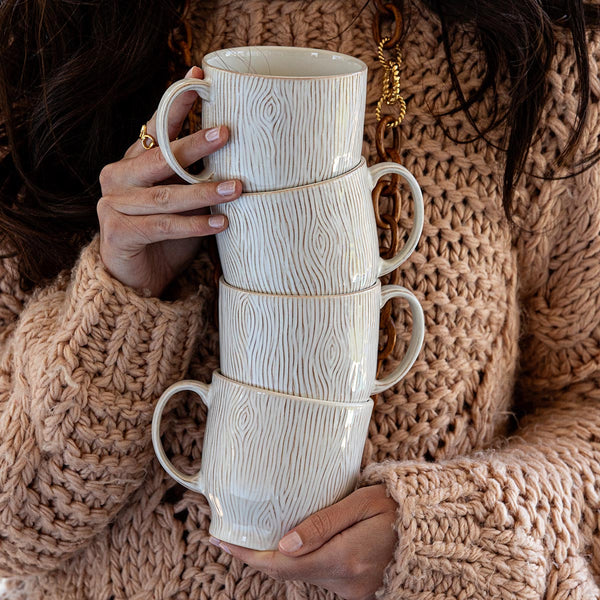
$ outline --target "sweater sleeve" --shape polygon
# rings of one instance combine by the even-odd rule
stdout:
[[[82,547],[109,523],[131,494],[141,484],[152,453],[150,430],[154,401],[165,388],[185,374],[202,321],[201,302],[196,294],[170,303],[141,295],[112,278],[102,265],[97,238],[82,253],[68,285],[49,287],[31,298],[16,321],[6,326],[0,351],[0,575],[14,575],[50,570]]]
[[[600,575],[600,334],[600,200],[600,172],[597,167],[588,176],[578,201],[573,203],[549,261],[546,281],[522,306],[525,333],[521,343],[520,410],[526,413],[514,435],[492,448],[466,457],[457,457],[437,462],[387,462],[369,465],[363,474],[363,484],[384,483],[398,505],[397,529],[399,540],[394,561],[388,566],[379,598],[466,600],[492,598],[523,600],[588,599],[600,597],[598,582]]]
[[[396,526],[399,540],[393,562],[389,564],[378,597],[408,600],[457,600],[493,598],[523,600],[591,599],[600,597],[600,332],[600,165],[594,167],[566,183],[560,211],[550,212],[545,235],[520,235],[521,264],[530,263],[529,289],[522,291],[522,327],[519,380],[513,408],[523,416],[514,434],[482,452],[429,463],[418,461],[371,464],[363,473],[362,484],[384,483],[398,505]],[[598,136],[598,105],[594,105],[592,119],[596,148]],[[531,267],[532,256],[545,258]]]
[[[596,418],[590,428],[589,410],[599,400],[597,390],[583,401],[565,399],[539,412],[523,430],[520,438],[513,439],[505,449],[436,463],[384,463],[368,467],[364,475],[364,483],[384,482],[399,508],[396,524],[399,540],[394,559],[387,568],[383,586],[378,593],[378,598],[466,600],[475,599],[533,600],[566,598],[586,600],[600,597],[591,570],[598,565],[598,531],[600,443],[600,419]]]

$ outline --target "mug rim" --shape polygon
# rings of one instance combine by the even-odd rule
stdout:
[[[202,65],[224,73],[232,73],[238,76],[255,77],[259,77],[267,79],[284,80],[320,80],[345,78],[360,75],[367,72],[368,68],[365,62],[360,59],[353,56],[338,52],[317,48],[287,46],[267,45],[255,45],[253,46],[239,46],[228,48],[222,48],[209,53],[204,56],[202,61]],[[224,52],[229,52],[254,50],[254,48],[266,53],[282,52],[307,53],[314,53],[316,52],[332,56],[336,56],[350,63],[354,63],[360,67],[360,69],[349,73],[325,75],[308,75],[304,76],[274,75],[254,73],[244,73],[213,65],[208,62],[208,59],[213,58]]]
[[[288,394],[240,382],[224,375],[219,367],[213,371],[212,376],[213,380],[216,378],[224,381],[224,382],[238,387],[247,388],[255,392],[272,396],[281,397],[287,399],[328,406],[332,408],[346,409],[349,408],[356,408],[365,409],[369,404],[373,405],[373,400],[369,397],[366,401],[355,402],[331,401],[296,395],[292,394]],[[212,382],[208,385],[212,386]]]
[[[313,182],[294,187],[280,188],[271,190],[243,192],[240,197],[248,198],[255,197],[272,196],[280,194],[287,194],[302,190],[318,188],[319,187],[334,184],[344,178],[349,178],[356,174],[356,172],[366,166],[366,161],[365,157],[361,155],[359,163],[357,164],[349,170],[330,178],[321,181]]]
[[[330,294],[293,294],[273,293],[254,291],[234,286],[227,282],[222,274],[219,279],[219,285],[230,289],[235,293],[241,292],[243,293],[274,298],[284,298],[288,300],[291,298],[295,300],[308,299],[325,300],[339,298],[348,298],[371,294],[382,287],[381,281],[379,278],[372,286],[351,292],[346,292]]]

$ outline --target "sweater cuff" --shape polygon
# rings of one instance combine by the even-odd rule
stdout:
[[[538,598],[544,593],[547,570],[548,553],[543,540],[545,527],[530,513],[513,485],[506,485],[489,464],[463,459],[434,464],[414,462],[372,464],[366,468],[361,479],[361,485],[384,483],[390,496],[398,503],[397,519],[395,525],[399,540],[393,561],[386,568],[383,585],[376,594],[379,599],[397,598],[427,600],[435,598],[454,599],[512,598],[516,600]]]
[[[204,304],[199,295],[200,290],[187,297],[171,301],[165,301],[122,284],[109,273],[100,257],[98,236],[83,251],[72,280],[72,290],[69,295],[71,304],[66,316],[67,327],[83,336],[89,336],[105,345],[100,349],[107,354],[103,366],[113,373],[119,368],[119,361],[128,366],[129,372],[141,385],[139,390],[142,397],[149,398],[160,394],[174,381],[185,376],[200,327],[205,321]],[[120,385],[122,391],[137,389]],[[81,345],[85,344],[87,340],[81,338]]]
[[[199,332],[204,322],[204,302],[197,293],[179,300],[168,302],[152,297],[145,297],[112,277],[100,259],[98,238],[83,250],[72,275],[62,307],[52,320],[54,332],[33,336],[33,344],[44,339],[46,346],[41,352],[51,351],[46,359],[38,362],[38,371],[31,379],[37,389],[32,393],[36,399],[35,417],[43,431],[43,449],[60,453],[71,437],[87,451],[106,444],[105,451],[118,454],[131,452],[132,446],[145,445],[146,428],[151,420],[156,398],[172,383],[185,377]],[[39,315],[32,314],[33,330],[45,327]],[[40,302],[40,310],[44,310],[45,302]],[[202,296],[209,291],[200,288]]]

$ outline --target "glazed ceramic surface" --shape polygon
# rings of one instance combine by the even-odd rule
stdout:
[[[338,177],[311,185],[268,192],[244,194],[237,200],[212,207],[212,213],[226,214],[230,226],[216,236],[224,277],[229,284],[244,289],[266,293],[319,295],[355,292],[372,286],[379,277],[394,270],[410,256],[417,244],[423,228],[423,201],[420,187],[412,175],[403,167],[395,163],[381,163],[368,168],[363,157],[357,167]],[[414,209],[413,227],[405,245],[389,260],[380,258],[378,233],[373,209],[371,192],[380,178],[391,173],[397,173],[407,181]]]
[[[381,287],[379,282],[367,289],[355,293],[324,296],[299,296],[263,294],[232,287],[221,278],[219,289],[219,318],[220,366],[224,375],[239,382],[278,392],[342,403],[350,403],[368,400],[369,396],[391,387],[405,375],[416,359],[421,348],[424,332],[423,311],[416,297],[403,287],[393,285]],[[376,380],[380,309],[391,298],[402,298],[408,301],[413,323],[412,335],[406,355],[393,372],[381,379]]]
[[[220,50],[206,55],[203,61],[205,80],[185,79],[174,83],[164,94],[157,111],[157,139],[165,158],[174,171],[186,181],[193,183],[211,178],[218,180],[240,178],[246,191],[263,191],[297,186],[331,178],[355,167],[360,161],[363,137],[367,66],[362,61],[343,54],[308,48],[256,46]],[[204,101],[202,108],[202,127],[206,128],[222,125],[229,127],[230,137],[226,146],[205,158],[206,171],[199,176],[190,175],[178,164],[170,148],[167,130],[168,111],[176,97],[187,90],[196,90]]]
[[[170,476],[183,485],[206,496],[211,508],[210,534],[222,540],[260,550],[275,549],[280,538],[290,529],[313,513],[340,500],[355,489],[373,403],[339,404],[273,393],[233,382],[215,371],[211,385],[193,381],[181,381],[170,387],[161,397],[156,407],[152,424],[152,438],[157,457]],[[189,476],[176,469],[167,458],[160,440],[160,423],[164,407],[173,394],[185,390],[197,393],[208,408],[201,467],[197,474]]]

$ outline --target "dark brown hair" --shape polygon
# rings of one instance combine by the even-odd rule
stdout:
[[[177,0],[82,0],[7,0],[0,3],[0,148],[10,148],[9,153],[0,151],[0,248],[18,256],[22,285],[29,288],[55,277],[58,272],[73,265],[81,246],[97,229],[96,205],[100,192],[98,177],[102,166],[118,159],[139,133],[140,121],[153,113],[167,82],[167,33],[178,22]]]
[[[477,134],[468,140],[454,140],[464,142],[484,138],[493,129],[505,125],[503,150],[505,154],[503,182],[503,203],[506,215],[511,221],[513,192],[517,182],[524,171],[529,150],[539,126],[540,118],[548,96],[547,80],[551,64],[556,54],[556,32],[569,37],[575,57],[579,84],[579,94],[576,121],[572,123],[569,137],[553,167],[569,166],[572,175],[590,166],[600,158],[600,149],[574,163],[573,158],[584,128],[590,99],[590,73],[586,30],[600,26],[600,6],[585,5],[581,0],[507,0],[500,2],[493,0],[462,0],[458,3],[435,0],[424,0],[439,15],[442,27],[442,39],[449,65],[453,87],[459,99],[457,106],[446,114],[464,111]],[[485,59],[486,71],[478,88],[467,97],[463,94],[452,58],[451,35],[452,28],[469,21],[473,26]],[[498,76],[501,70],[509,76],[509,104],[501,111],[497,101],[491,118],[484,129],[471,117],[470,108],[491,89],[495,95]],[[553,178],[551,172],[537,175],[547,179]]]
[[[23,286],[32,287],[53,278],[60,270],[72,266],[82,245],[98,229],[95,207],[100,191],[97,176],[104,165],[118,159],[138,133],[141,116],[151,115],[165,86],[167,77],[167,33],[177,22],[178,0],[61,0],[5,0],[0,3],[0,149],[0,192],[0,247],[17,255]],[[580,83],[577,119],[559,162],[569,163],[585,123],[590,85],[585,27],[598,25],[598,10],[577,0],[463,0],[459,3],[424,0],[440,16],[444,44],[458,101],[456,109],[470,115],[470,108],[496,85],[501,68],[507,71],[511,81],[509,106],[504,111],[498,110],[484,130],[471,118],[478,136],[483,137],[493,128],[506,126],[506,158],[502,201],[509,216],[514,187],[523,169],[547,96],[547,76],[555,51],[555,30],[558,26],[571,36]],[[474,25],[488,68],[479,88],[467,98],[463,95],[452,57],[450,40],[454,28],[468,22]],[[597,152],[574,167],[585,168],[598,158]]]

